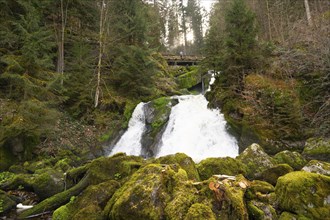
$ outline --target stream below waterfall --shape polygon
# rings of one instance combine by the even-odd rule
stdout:
[[[178,153],[184,153],[191,157],[196,163],[203,159],[211,157],[236,157],[239,151],[236,139],[227,132],[226,126],[226,122],[223,115],[216,109],[207,109],[208,102],[202,93],[199,95],[187,95],[172,97],[178,99],[179,103],[172,107],[168,123],[162,135],[157,147],[159,149],[157,154],[152,156],[158,157]],[[137,105],[129,122],[129,126],[127,130],[115,145],[110,154],[111,155],[121,152],[125,152],[126,154],[140,156],[142,148],[141,143],[142,136],[146,129],[145,121],[144,108],[145,103],[141,103]]]

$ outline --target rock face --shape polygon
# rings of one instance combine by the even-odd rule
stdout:
[[[179,101],[176,99],[172,99],[167,97],[163,97],[152,101],[148,103],[144,106],[145,119],[146,125],[146,130],[143,135],[141,142],[142,146],[142,150],[141,155],[145,157],[151,157],[155,155],[158,151],[157,146],[166,127],[167,122],[168,122],[171,111],[172,106],[176,105]]]
[[[316,173],[324,175],[330,176],[330,163],[324,162],[323,161],[311,160],[307,165],[302,168],[302,170],[307,172]]]
[[[226,157],[224,158],[209,158],[201,161],[197,166],[198,171],[201,178],[203,180],[209,179],[213,175],[217,174],[234,175],[242,174],[245,175],[247,171],[246,172],[247,167],[239,160],[233,159],[235,158]]]
[[[261,172],[274,166],[274,160],[270,156],[266,154],[262,147],[257,144],[252,144],[241,153],[237,158],[239,160],[244,164],[247,166],[247,177],[252,178],[256,178],[254,177],[260,176]]]
[[[273,157],[276,163],[279,164],[287,164],[291,166],[294,170],[300,170],[307,162],[305,158],[300,154],[298,152],[285,150],[278,153]]]
[[[275,166],[268,169],[262,172],[260,176],[261,179],[269,183],[270,183],[275,186],[279,177],[291,172],[293,172],[293,168],[286,164],[278,164],[280,165],[275,165]]]
[[[324,139],[320,138],[318,139],[315,138],[307,140],[305,147],[302,154],[307,158],[310,159],[322,160],[323,161],[330,162],[330,156],[329,158],[330,152],[330,140],[328,139]]]
[[[286,174],[278,179],[277,184],[275,188],[276,198],[277,203],[280,209],[283,210],[298,214],[311,219],[330,219],[330,177],[318,174],[305,172],[306,171],[297,171]]]

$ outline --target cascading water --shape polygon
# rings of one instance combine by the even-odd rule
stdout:
[[[142,135],[145,130],[145,122],[144,107],[145,103],[141,102],[136,107],[129,122],[128,126],[128,130],[127,130],[116,144],[112,150],[110,154],[111,155],[113,155],[120,152],[124,152],[129,155],[133,155],[138,156],[141,154],[141,139]]]
[[[188,95],[175,97],[180,102],[172,108],[169,120],[158,147],[159,150],[156,157],[163,156],[180,152],[189,155],[196,162],[209,157],[223,157],[227,156],[234,157],[238,155],[238,146],[235,138],[230,135],[226,130],[226,122],[223,115],[217,109],[207,109],[208,102],[202,94],[198,95]],[[119,140],[111,152],[110,155],[120,152],[124,152],[129,155],[141,155],[141,139],[143,134],[146,129],[144,110],[144,103],[140,103],[135,109],[129,123],[129,128]],[[215,80],[212,77],[210,85]]]
[[[179,97],[179,104],[173,107],[167,127],[162,137],[161,143],[159,147],[160,151],[156,156],[158,157],[179,152],[185,153],[191,157],[197,162],[208,157],[223,157],[227,156],[234,157],[238,155],[238,147],[235,138],[229,135],[226,130],[226,122],[223,115],[217,110],[212,110],[207,108],[207,101],[203,95],[188,95]]]

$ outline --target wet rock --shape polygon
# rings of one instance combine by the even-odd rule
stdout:
[[[263,171],[260,176],[260,179],[272,184],[273,185],[275,186],[278,178],[290,172],[292,172],[294,171],[292,167],[287,164],[278,164],[273,167]]]
[[[278,218],[278,217],[275,210],[271,205],[258,201],[252,200],[247,203],[247,207],[249,215],[249,219],[262,220],[273,220]]]
[[[322,160],[323,161],[330,162],[330,156],[329,158],[330,152],[330,140],[328,139],[317,138],[313,138],[308,140],[307,141],[305,147],[302,154],[307,158],[310,159]]]
[[[258,176],[264,171],[274,166],[275,164],[273,158],[272,158],[267,154],[265,152],[262,147],[257,144],[252,144],[241,153],[236,159],[240,160],[241,162],[247,166],[247,177],[252,179]]]
[[[300,170],[306,163],[307,165],[307,160],[299,153],[298,152],[285,150],[286,151],[282,151],[276,154],[273,158],[277,164],[287,164],[289,165],[296,170]]]
[[[316,173],[324,175],[330,176],[330,163],[325,162],[323,161],[311,160],[308,164],[303,167],[302,170],[307,172]]]
[[[143,134],[141,142],[142,146],[142,150],[141,155],[145,157],[151,157],[155,155],[158,151],[157,146],[164,131],[170,115],[171,111],[171,107],[178,103],[167,97],[163,97],[152,101],[148,103],[144,106],[145,119],[146,123],[146,130]]]
[[[279,178],[275,187],[276,199],[278,206],[280,210],[287,211],[312,219],[330,219],[330,177],[318,174],[301,171],[295,171],[287,174]]]
[[[191,157],[190,157],[183,153],[176,153],[178,154],[170,155],[166,156],[155,159],[152,163],[169,164],[167,165],[173,164],[177,164],[183,169],[187,172],[188,178],[188,179],[196,181],[199,181],[200,179],[199,175],[194,162]]]
[[[246,175],[246,171],[247,167],[239,160],[233,159],[235,158],[226,157],[224,158],[208,158],[204,160],[203,160],[198,164],[197,165],[197,169],[202,180],[204,180],[209,179],[212,175],[219,174],[232,175],[236,175],[241,174]]]

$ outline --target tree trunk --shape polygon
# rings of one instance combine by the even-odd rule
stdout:
[[[308,0],[304,0],[305,10],[306,8],[306,14],[308,25],[308,26],[312,26],[313,24],[311,16],[311,14]]]
[[[102,59],[104,43],[103,44],[104,38],[104,31],[105,13],[105,0],[103,0],[101,1],[100,12],[99,35],[99,52],[97,70],[97,83],[96,87],[95,96],[94,102],[95,102],[94,106],[95,108],[97,107],[99,103],[100,89],[101,73],[102,63]]]
[[[68,2],[67,3],[65,10],[63,0],[61,0],[60,3],[61,24],[59,37],[58,38],[58,55],[57,68],[57,72],[61,74],[61,83],[63,86],[64,67],[64,48],[65,34],[66,22],[67,18]]]

